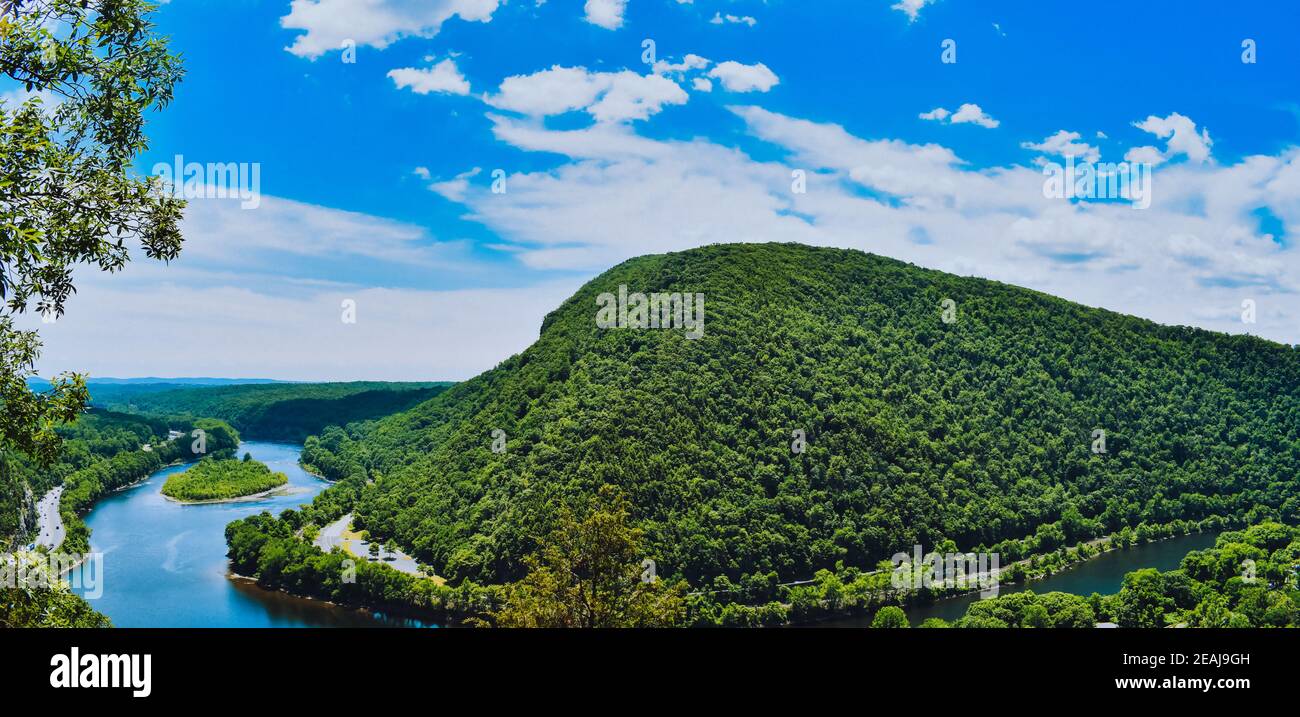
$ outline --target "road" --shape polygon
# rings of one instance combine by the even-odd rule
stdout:
[[[59,486],[48,491],[42,499],[37,503],[38,525],[38,535],[35,545],[42,546],[52,552],[60,546],[65,536],[65,528],[62,522],[59,507],[63,487]]]

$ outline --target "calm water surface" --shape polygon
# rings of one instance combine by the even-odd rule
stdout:
[[[390,619],[370,613],[264,590],[249,581],[229,577],[224,533],[227,523],[267,510],[273,514],[309,502],[329,484],[305,472],[297,463],[301,448],[297,445],[248,441],[240,444],[238,455],[248,454],[289,478],[285,491],[253,501],[185,506],[168,500],[159,493],[168,476],[185,470],[188,465],[164,468],[141,483],[100,500],[85,519],[92,531],[92,551],[103,553],[103,592],[90,603],[119,627],[339,627],[420,626],[417,621]]]

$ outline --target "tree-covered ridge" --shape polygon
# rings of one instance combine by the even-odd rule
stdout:
[[[91,385],[91,400],[94,404],[120,410],[162,415],[184,415],[217,418],[228,422],[248,439],[298,442],[330,425],[339,425],[376,418],[410,408],[437,395],[450,384],[431,383],[347,382],[343,383],[273,383],[177,388],[160,391],[146,391],[137,385]]]
[[[168,477],[161,490],[164,495],[186,502],[224,500],[260,493],[288,483],[288,478],[284,473],[274,472],[263,463],[251,459],[246,456],[244,460],[208,458],[200,461],[188,470]]]
[[[545,319],[539,341],[519,355],[409,411],[307,440],[304,463],[343,483],[325,492],[304,514],[315,520],[354,509],[357,526],[398,543],[452,581],[508,582],[522,575],[520,560],[553,525],[558,509],[613,483],[627,493],[660,575],[709,586],[716,578],[793,581],[840,564],[869,568],[898,551],[952,540],[960,548],[999,551],[1006,562],[1128,527],[1223,515],[1300,520],[1300,488],[1291,479],[1300,467],[1300,357],[1293,348],[1253,338],[1157,324],[991,281],[954,276],[855,251],[769,244],[724,245],[629,260],[590,282]],[[704,293],[705,334],[695,341],[676,330],[600,330],[594,321],[599,293],[628,290]],[[791,451],[793,430],[806,432],[806,451]],[[1093,453],[1095,428],[1105,430],[1106,453]],[[508,437],[504,453],[491,450],[495,428]],[[944,322],[944,300],[954,301],[955,322]]]

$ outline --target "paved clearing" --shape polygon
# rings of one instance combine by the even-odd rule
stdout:
[[[373,562],[382,563],[402,572],[419,577],[425,576],[419,570],[415,560],[399,550],[390,553],[380,545],[379,559],[372,559],[369,555],[369,542],[363,539],[360,534],[351,530],[351,523],[353,515],[349,513],[321,529],[313,544],[327,553],[335,547],[339,547],[356,557]],[[386,560],[390,556],[393,560]]]

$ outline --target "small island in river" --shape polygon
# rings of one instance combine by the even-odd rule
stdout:
[[[264,494],[285,485],[289,480],[284,473],[271,471],[265,464],[245,456],[244,460],[207,458],[200,461],[188,470],[168,478],[161,491],[164,496],[185,503],[220,502],[250,498]]]

